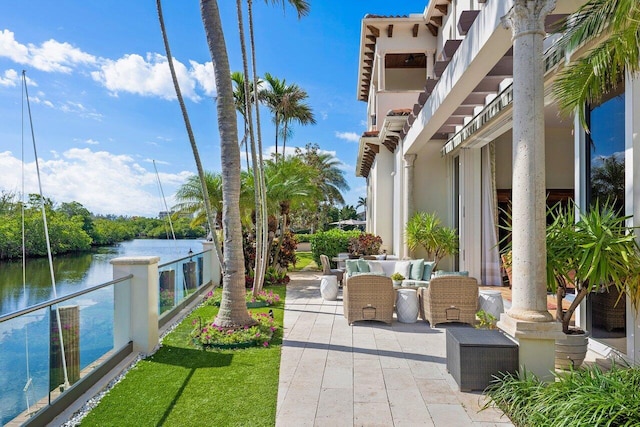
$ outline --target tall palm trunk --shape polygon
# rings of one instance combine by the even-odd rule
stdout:
[[[258,162],[260,200],[262,215],[261,220],[262,224],[261,229],[262,258],[260,260],[260,272],[266,271],[268,257],[269,253],[268,222],[268,216],[264,170],[262,138],[259,106],[259,102],[255,102],[256,118]],[[250,36],[250,46],[252,57],[252,61],[254,85],[254,90],[258,91],[258,78],[256,61],[254,32],[253,23],[252,0],[247,0]],[[264,274],[262,274],[257,282],[254,282],[254,293],[258,292],[262,289],[264,281]]]
[[[203,195],[203,201],[209,227],[212,237],[219,262],[222,264],[223,256],[217,237],[215,224],[216,224],[207,189],[204,170],[200,158],[199,153],[186,108],[177,77],[174,66],[163,17],[161,0],[157,0],[156,2],[161,31],[168,62],[176,95],[179,103],[191,146],[195,161]]]
[[[223,200],[224,269],[222,299],[219,312],[214,323],[222,327],[242,326],[254,323],[246,308],[245,291],[245,273],[239,203],[240,199],[240,153],[237,132],[237,120],[234,103],[230,69],[217,0],[200,0],[200,6],[207,42],[214,67],[216,85],[218,94],[217,103],[218,128],[220,134]]]
[[[254,269],[254,275],[253,294],[256,296],[261,289],[264,278],[264,272],[262,266],[262,259],[264,255],[262,241],[264,237],[262,231],[262,223],[261,219],[266,213],[262,211],[260,181],[259,175],[263,165],[258,163],[256,153],[256,148],[253,124],[252,109],[250,101],[251,94],[249,88],[249,79],[248,60],[244,32],[244,26],[242,10],[242,0],[236,0],[238,23],[243,63],[245,103],[245,127],[248,131],[251,145],[254,183],[254,193],[256,217],[256,253]],[[254,86],[254,91],[257,91],[257,86]]]

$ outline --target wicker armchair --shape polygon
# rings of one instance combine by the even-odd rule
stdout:
[[[440,323],[451,322],[459,322],[474,325],[476,321],[476,316],[478,300],[478,284],[475,278],[459,276],[440,276],[431,279],[428,287],[419,289],[419,313],[421,318],[429,322],[432,328]]]
[[[350,326],[356,321],[365,320],[375,320],[391,324],[393,316],[395,293],[391,279],[387,277],[374,275],[357,275],[349,278],[344,286],[343,295],[344,311],[344,315]]]
[[[331,269],[328,257],[325,255],[320,255],[321,263],[322,265],[323,275],[335,275],[339,284],[342,285],[343,281],[344,272],[340,269]]]

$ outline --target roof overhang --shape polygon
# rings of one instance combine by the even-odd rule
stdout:
[[[399,16],[386,16],[367,14],[362,21],[361,29],[358,76],[357,95],[358,100],[367,102],[372,79],[374,74],[374,68],[376,56],[376,46],[379,37],[384,36],[391,37],[401,28],[411,29],[415,38],[421,26],[425,23],[424,18],[424,13]]]
[[[395,109],[388,112],[381,127],[381,131],[374,131],[366,132],[360,137],[356,168],[356,176],[367,178],[376,156],[384,147],[393,153],[397,147],[401,138],[401,132],[402,128],[406,122],[407,116],[411,113],[411,109]]]

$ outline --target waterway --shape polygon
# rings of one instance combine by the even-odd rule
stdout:
[[[0,427],[26,410],[32,410],[34,402],[42,402],[50,390],[56,389],[62,381],[61,374],[54,369],[57,337],[53,331],[53,312],[45,308],[0,324]],[[190,249],[196,254],[202,251],[201,240],[133,240],[109,247],[102,247],[90,253],[54,257],[54,270],[58,297],[110,281],[113,279],[111,260],[117,257],[128,256],[156,255],[160,257],[160,265],[187,256]],[[79,336],[76,367],[81,371],[113,349],[114,297],[113,286],[88,293],[65,303],[78,318],[77,323],[62,321],[63,329],[77,328]],[[26,287],[22,287],[22,262],[0,262],[0,315],[13,312],[53,298],[48,259],[28,259],[26,269]]]
[[[109,261],[116,257],[152,255],[160,256],[160,264],[187,256],[190,249],[195,253],[202,251],[201,240],[188,240],[137,239],[112,246],[100,247],[92,252],[54,257],[54,273],[58,297],[112,280],[112,267]],[[48,259],[44,258],[28,259],[26,265],[26,283],[23,290],[21,261],[0,262],[0,315],[13,312],[54,298]]]

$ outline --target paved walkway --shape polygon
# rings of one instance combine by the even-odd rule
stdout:
[[[511,426],[510,421],[497,410],[492,408],[478,412],[484,401],[482,393],[462,393],[446,369],[445,331],[447,326],[434,329],[421,320],[414,324],[402,324],[394,320],[392,325],[376,322],[357,322],[350,327],[343,316],[342,295],[335,301],[325,301],[320,297],[318,272],[293,273],[287,292],[284,321],[284,338],[281,363],[276,425],[281,427],[324,426],[338,427],[351,426]]]

